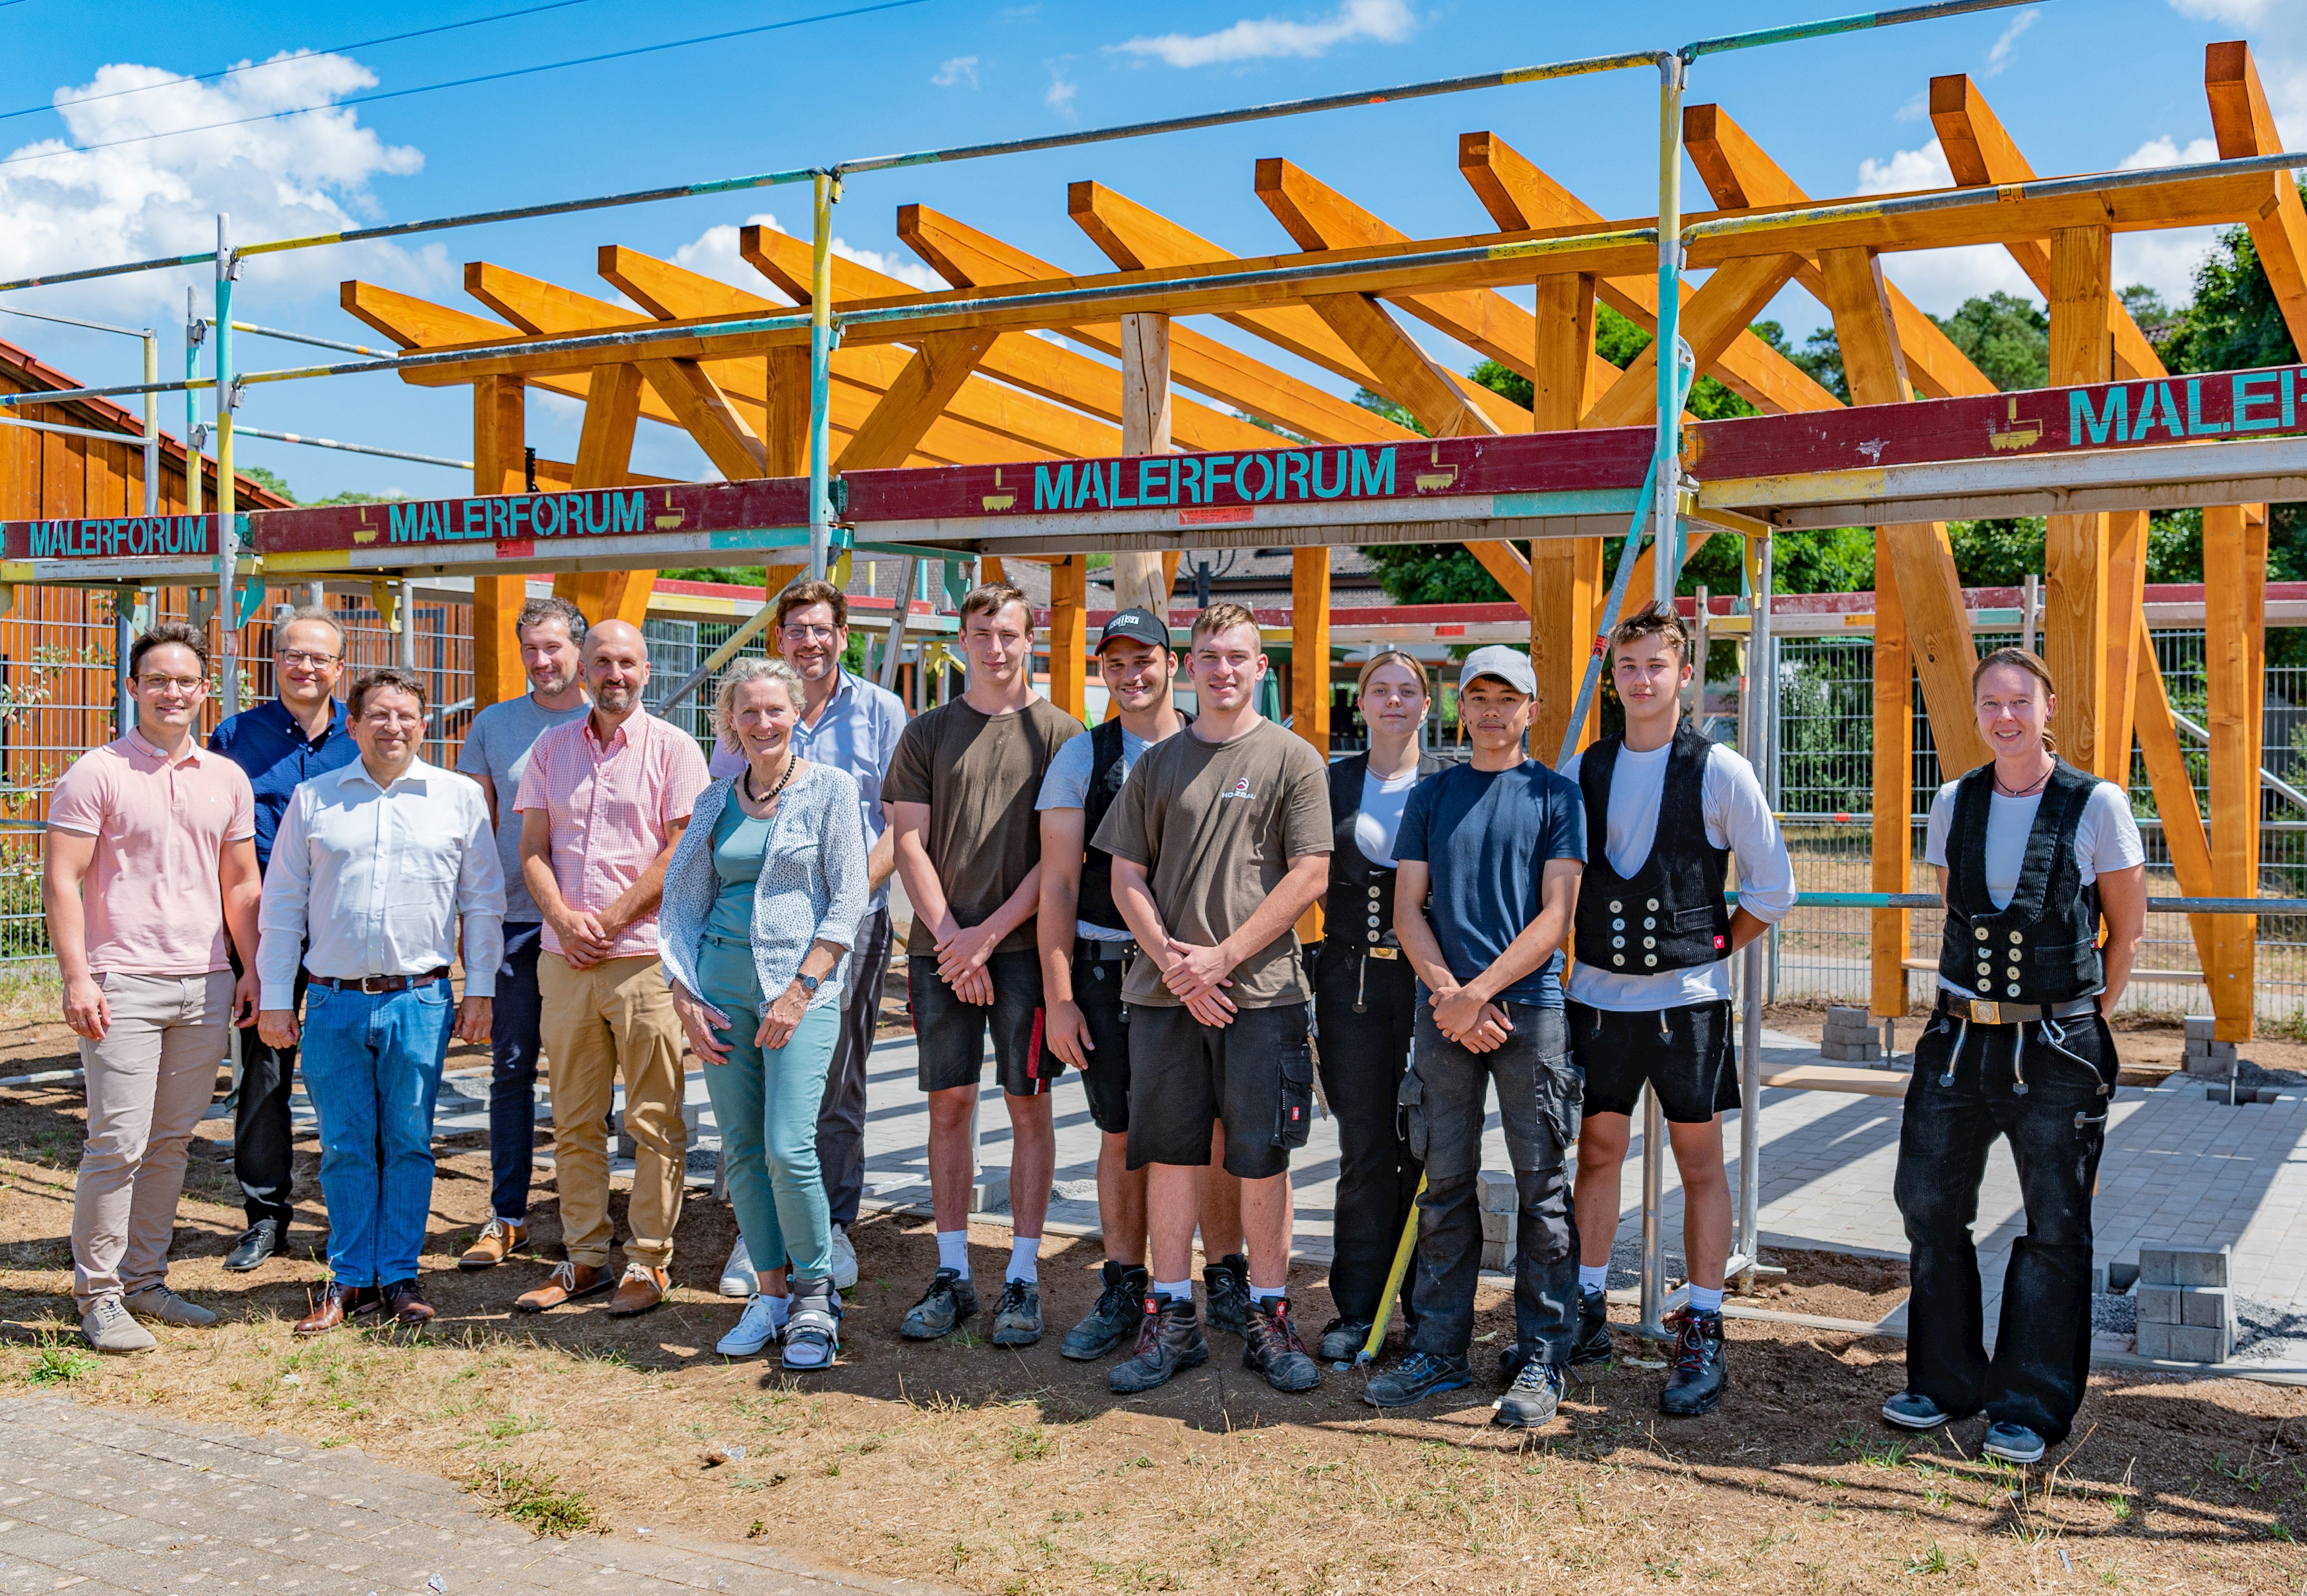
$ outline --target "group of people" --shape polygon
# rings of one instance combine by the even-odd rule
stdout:
[[[912,905],[905,978],[928,1130],[937,1263],[901,1334],[944,1337],[984,1315],[967,1242],[977,1101],[988,1039],[1012,1129],[1010,1252],[986,1328],[1001,1347],[1042,1338],[1039,1253],[1056,1166],[1051,1092],[1067,1067],[1080,1070],[1099,1139],[1102,1291],[1060,1346],[1136,1394],[1207,1360],[1217,1331],[1278,1391],[1302,1392],[1374,1343],[1406,1230],[1416,1247],[1399,1293],[1408,1346],[1362,1394],[1390,1409],[1471,1386],[1483,1136],[1493,1086],[1516,1186],[1514,1343],[1501,1350],[1497,1422],[1531,1428],[1553,1420],[1570,1367],[1613,1356],[1607,1293],[1632,1112],[1646,1087],[1661,1107],[1684,1189],[1688,1283],[1659,1406],[1673,1416],[1710,1412],[1727,1389],[1722,1311],[1732,1222],[1720,1119],[1738,1103],[1728,960],[1795,905],[1789,856],[1754,769],[1685,716],[1692,639],[1670,605],[1644,608],[1607,639],[1624,729],[1552,769],[1526,747],[1538,686],[1523,653],[1479,648],[1457,667],[1462,763],[1423,751],[1435,686],[1418,657],[1383,648],[1359,668],[1368,751],[1332,763],[1256,708],[1266,663],[1255,615],[1231,603],[1201,611],[1181,656],[1164,617],[1125,609],[1104,626],[1094,660],[1111,709],[1093,731],[1033,693],[1032,611],[1017,588],[991,581],[960,604],[965,691],[920,716],[845,668],[846,601],[810,580],[776,599],[776,659],[737,661],[718,683],[715,754],[640,707],[648,659],[638,629],[540,598],[518,621],[529,693],[476,716],[453,774],[424,762],[425,686],[396,669],[364,671],[337,706],[344,636],[324,611],[296,611],[276,628],[279,699],[193,739],[209,665],[202,633],[166,623],[138,639],[130,665],[136,727],[74,764],[51,804],[47,908],[88,1078],[89,1134],[74,1216],[75,1294],[88,1340],[109,1351],[152,1345],[138,1321],[210,1322],[164,1282],[187,1138],[211,1096],[229,1023],[256,1023],[242,1067],[234,1154],[250,1221],[225,1266],[255,1270],[288,1240],[288,1085],[299,1046],[320,1128],[330,1283],[298,1334],[370,1314],[421,1324],[432,1112],[450,1036],[491,1043],[492,1217],[459,1266],[496,1268],[527,1251],[538,1056],[548,1058],[563,1257],[512,1306],[537,1313],[606,1293],[611,1315],[645,1313],[665,1296],[685,1181],[682,1048],[701,1060],[741,1240],[722,1286],[749,1301],[718,1350],[818,1369],[837,1355],[862,1180],[865,1074],[890,949],[889,877]],[[2027,1462],[2067,1433],[2088,1366],[2090,1191],[2116,1065],[2106,1026],[2144,921],[2143,851],[2123,795],[2049,751],[2050,677],[2033,654],[2003,649],[1975,676],[1979,726],[1996,759],[1941,791],[1928,837],[1949,911],[1935,1015],[1917,1050],[1895,1189],[1915,1252],[1908,1386],[1884,1417],[1917,1429],[1986,1411],[1989,1451]],[[1304,1334],[1291,1304],[1291,1154],[1309,1138],[1317,1077],[1340,1137],[1329,1323]],[[1972,1222],[1987,1144],[2010,1137],[2028,1204],[1993,1360],[1984,1352]],[[616,1081],[636,1163],[622,1274],[612,1273],[606,1136]],[[1301,948],[1295,927],[1319,903],[1323,938]]]

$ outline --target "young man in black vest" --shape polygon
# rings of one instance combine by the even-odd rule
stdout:
[[[1066,744],[1052,761],[1037,800],[1043,852],[1037,934],[1044,980],[1047,1044],[1052,1053],[1081,1071],[1093,1120],[1102,1134],[1097,1176],[1103,1249],[1102,1290],[1094,1309],[1068,1334],[1060,1349],[1070,1360],[1098,1360],[1135,1337],[1148,1291],[1146,1171],[1127,1167],[1130,1057],[1121,978],[1138,948],[1113,901],[1111,854],[1085,845],[1116,799],[1139,755],[1188,724],[1172,702],[1177,661],[1166,625],[1148,610],[1135,607],[1118,612],[1103,627],[1095,658],[1112,710],[1089,734]],[[1214,1165],[1202,1202],[1203,1244],[1213,1260],[1234,1252],[1240,1241],[1239,1181]],[[1236,1255],[1211,1266],[1214,1319],[1220,1269],[1235,1290],[1231,1327],[1239,1331],[1248,1303],[1246,1263]]]
[[[1987,655],[1973,673],[1977,723],[1995,759],[1941,788],[1930,813],[1925,846],[1946,905],[1934,1018],[1918,1043],[1902,1118],[1895,1192],[1911,1248],[1908,1388],[1883,1406],[1890,1423],[1921,1430],[1985,1412],[1985,1453],[2013,1463],[2034,1463],[2067,1436],[2087,1386],[2091,1328],[2092,1194],[2119,1062],[2105,1017],[2121,1000],[2146,922],[2144,846],[2123,789],[2059,760],[2045,734],[2054,703],[2048,670],[2032,652],[2008,648]],[[2025,1202],[2026,1232],[2012,1244],[1992,1361],[1983,1347],[1982,1287],[1972,1231],[1987,1153],[1997,1135],[2008,1137]],[[2103,951],[2097,940],[2102,913],[2109,933]]]
[[[1677,1339],[1659,1410],[1673,1417],[1712,1412],[1726,1385],[1720,1309],[1732,1232],[1732,1209],[1720,1128],[1720,1113],[1740,1101],[1733,1050],[1728,957],[1789,911],[1797,898],[1789,857],[1754,768],[1736,751],[1706,740],[1682,714],[1682,693],[1694,677],[1690,637],[1676,610],[1655,603],[1623,622],[1610,636],[1611,679],[1625,711],[1624,734],[1597,742],[1563,768],[1583,791],[1590,853],[1578,902],[1568,1011],[1572,1046],[1585,1074],[1584,1113],[1574,1196],[1581,1239],[1581,1326],[1575,1360],[1605,1360],[1611,1355],[1605,1291],[1620,1208],[1620,1179],[1634,1109],[1644,1085],[1657,1094],[1682,1182],[1689,1306],[1668,1317]],[[1740,902],[1734,914],[1725,902],[1726,867],[1736,854]]]

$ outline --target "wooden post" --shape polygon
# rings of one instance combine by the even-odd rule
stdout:
[[[2257,897],[2261,807],[2258,728],[2263,718],[2263,649],[2253,622],[2263,622],[2266,544],[2263,519],[2254,530],[2242,506],[2216,506],[2203,511],[2203,552],[2206,602],[2205,656],[2209,742],[2209,837],[2213,894],[2221,897]],[[2209,974],[2219,1041],[2248,1041],[2252,1035],[2256,919],[2246,915],[2213,916],[2217,970]]]
[[[519,697],[527,688],[515,624],[527,593],[524,576],[477,575],[474,582],[475,709]],[[484,376],[473,382],[474,430],[474,493],[478,496],[515,493],[524,489],[525,399],[523,382],[517,377]]]
[[[2102,773],[2107,756],[2101,744],[2111,731],[2107,713],[2109,532],[2105,514],[2046,517],[2045,655],[2058,689],[2053,730],[2062,754],[2080,769]],[[2107,382],[2113,376],[2111,234],[2103,227],[2054,229],[2052,239],[2049,357],[2049,382],[2054,386]]]
[[[1898,580],[1878,542],[1874,578],[1874,640],[1873,669],[1871,890],[1883,894],[1911,891],[1913,764],[1912,661]],[[1903,1018],[1908,1007],[1908,982],[1903,963],[1909,951],[1909,910],[1879,909],[1871,912],[1870,1013],[1880,1018]]]
[[[1050,647],[1050,700],[1057,708],[1080,720],[1085,714],[1086,555],[1074,554],[1051,561]]]
[[[614,362],[592,368],[572,485],[579,491],[622,485],[630,475],[630,455],[641,405],[644,382],[637,365]],[[610,619],[626,619],[638,626],[645,617],[648,596],[654,586],[654,571],[593,571],[563,573],[555,577],[554,594],[575,602],[591,625]]]
[[[772,477],[805,476],[808,470],[809,397],[809,356],[805,348],[793,348],[771,350],[767,356],[766,410],[762,440],[768,452],[763,474]]]
[[[1135,313],[1121,317],[1123,453],[1133,456],[1166,453],[1171,449],[1171,332],[1169,317],[1156,313]],[[1112,570],[1115,608],[1144,607],[1166,621],[1171,584],[1164,577],[1163,556],[1154,552],[1115,553]]]
[[[2142,612],[2148,531],[2148,512],[2140,511],[2108,513],[2108,574],[2105,623],[2106,661],[2103,691],[2105,720],[2097,775],[2129,791],[2139,676],[2131,656],[2142,634],[2133,619]]]
[[[1330,633],[1330,549],[1325,546],[1295,548],[1292,552],[1291,583],[1292,639],[1290,702],[1293,728],[1325,762],[1329,754],[1331,682]],[[1300,940],[1309,944],[1322,936],[1322,909],[1319,901],[1309,906],[1297,925]]]
[[[1556,759],[1563,742],[1594,640],[1591,616],[1603,594],[1601,538],[1534,538],[1530,546],[1531,656],[1538,683],[1538,706],[1531,731],[1531,751],[1543,761]],[[1532,412],[1533,431],[1572,430],[1592,406],[1594,395],[1592,349],[1597,283],[1591,274],[1541,276],[1536,285],[1537,339]]]

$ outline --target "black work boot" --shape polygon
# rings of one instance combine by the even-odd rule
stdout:
[[[1181,1370],[1199,1366],[1208,1360],[1210,1349],[1192,1298],[1149,1297],[1140,1320],[1135,1354],[1109,1372],[1109,1388],[1117,1394],[1134,1394],[1158,1387]]]
[[[1135,1334],[1145,1314],[1145,1303],[1150,1289],[1150,1277],[1146,1268],[1128,1266],[1108,1259],[1102,1266],[1102,1292],[1092,1312],[1069,1330],[1060,1345],[1062,1355],[1073,1360],[1092,1360],[1106,1356]]]
[[[1616,1356],[1610,1333],[1607,1297],[1602,1289],[1582,1290],[1577,1328],[1569,1360],[1572,1365],[1609,1361]]]
[[[981,1307],[973,1282],[949,1267],[939,1267],[922,1298],[909,1310],[900,1326],[901,1334],[907,1339],[925,1340],[939,1338],[962,1326],[977,1314]]]
[[[1270,1303],[1253,1303],[1244,1332],[1243,1367],[1262,1373],[1274,1389],[1285,1393],[1299,1393],[1315,1388],[1320,1382],[1320,1368],[1300,1343],[1287,1299],[1274,1299]]]
[[[1719,1311],[1699,1311],[1685,1308],[1668,1317],[1666,1324],[1677,1333],[1671,1371],[1659,1400],[1661,1412],[1669,1416],[1700,1416],[1715,1409],[1727,1385],[1722,1316]]]
[[[1246,1254],[1229,1254],[1205,1267],[1204,1274],[1210,1329],[1245,1334],[1250,1303]]]

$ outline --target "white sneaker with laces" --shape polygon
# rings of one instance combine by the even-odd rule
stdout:
[[[719,1281],[718,1294],[725,1298],[744,1299],[755,1297],[758,1291],[758,1280],[745,1240],[741,1234],[727,1260]]]
[[[779,1339],[781,1330],[776,1310],[786,1300],[757,1294],[749,1301],[737,1325],[716,1344],[716,1352],[725,1357],[743,1357],[754,1355]]]
[[[845,1291],[854,1287],[859,1280],[859,1267],[856,1253],[845,1226],[836,1225],[832,1228],[831,1243],[831,1278],[836,1291]]]

